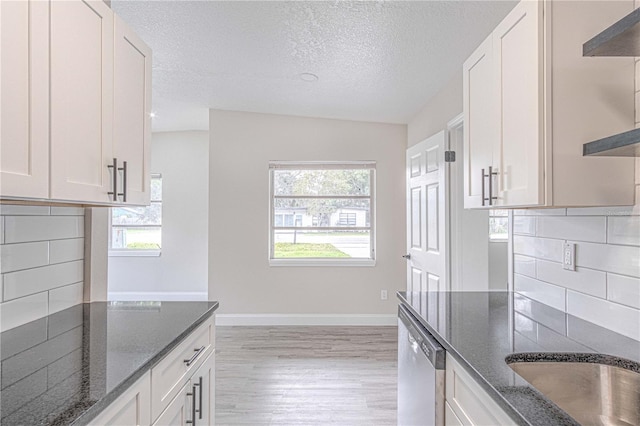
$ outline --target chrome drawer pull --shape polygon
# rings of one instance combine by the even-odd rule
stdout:
[[[195,361],[202,351],[204,351],[205,347],[206,346],[203,346],[199,349],[194,349],[195,352],[193,356],[189,359],[186,359],[182,361],[187,365],[185,366],[189,366]]]

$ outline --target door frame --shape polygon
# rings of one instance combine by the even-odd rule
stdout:
[[[462,264],[459,260],[461,256],[460,248],[462,243],[462,237],[459,231],[461,220],[461,210],[465,207],[457,205],[458,195],[457,191],[464,191],[463,186],[464,182],[458,182],[458,168],[463,166],[464,144],[464,136],[459,137],[453,137],[456,131],[462,132],[464,124],[464,113],[460,113],[451,120],[447,122],[445,133],[447,150],[456,152],[456,162],[447,163],[446,178],[446,189],[448,192],[448,199],[446,208],[447,220],[445,227],[448,234],[447,264],[449,268],[449,272],[446,287],[448,291],[459,291],[462,287],[459,281],[463,274]]]

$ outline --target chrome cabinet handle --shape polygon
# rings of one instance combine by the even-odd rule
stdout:
[[[497,176],[499,174],[493,171],[493,167],[490,165],[488,169],[489,173],[485,175],[485,168],[481,169],[482,177],[481,183],[482,189],[481,195],[482,201],[482,206],[486,206],[485,202],[488,201],[490,206],[494,205],[493,204],[493,200],[497,200],[498,198],[497,196],[493,196],[492,191],[493,193],[493,176]],[[485,178],[488,178],[489,184],[489,196],[488,199],[485,195],[485,187],[484,182]]]
[[[196,400],[195,396],[196,390],[196,385],[195,383],[192,387],[192,391],[193,392],[185,394],[192,397],[192,420],[186,420],[185,423],[188,424],[196,425]]]
[[[488,176],[489,182],[489,205],[492,206],[493,204],[493,200],[497,200],[498,198],[497,196],[493,196],[493,176],[497,176],[498,172],[493,172],[493,170],[492,166],[489,166],[489,172]]]
[[[411,259],[411,254],[405,254],[407,255],[403,255],[402,258],[409,260]]]
[[[117,194],[118,196],[122,196],[123,198],[123,202],[127,202],[127,161],[123,161],[123,166],[122,168],[118,168],[118,170],[123,172],[123,192]]]
[[[106,193],[109,195],[113,195],[113,201],[117,203],[117,173],[118,169],[117,164],[117,158],[113,158],[112,164],[107,166],[111,170],[112,174],[112,191]]]
[[[485,172],[485,168],[481,169],[481,194],[482,206],[485,206],[486,197],[485,196],[485,187],[484,183],[486,175]]]
[[[199,393],[199,398],[198,396],[199,404],[199,408],[194,411],[198,413],[198,418],[202,420],[202,416],[203,394],[203,389],[202,385],[203,379],[201,375],[199,378],[199,382],[194,384],[194,393],[195,391],[195,387],[198,387]]]
[[[187,365],[185,366],[190,366],[200,354],[201,354],[203,350],[204,352],[205,346],[202,346],[202,347],[198,349],[194,349],[194,353],[195,352],[191,358],[183,360],[183,362]]]

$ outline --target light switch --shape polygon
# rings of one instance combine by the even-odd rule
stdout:
[[[575,249],[576,243],[571,243],[565,242],[563,248],[563,269],[568,270],[575,271]]]

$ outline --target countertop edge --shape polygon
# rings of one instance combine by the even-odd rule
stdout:
[[[172,350],[176,347],[194,330],[212,316],[219,306],[219,302],[215,301],[211,307],[206,311],[179,335],[155,355],[139,367],[130,375],[103,397],[101,398],[72,422],[69,426],[83,426],[88,425],[90,421],[94,419],[129,388],[148,371],[156,365]]]
[[[445,349],[446,351],[451,353],[456,359],[465,369],[489,395],[495,403],[496,402],[518,425],[525,426],[531,426],[531,423],[514,407],[506,400],[499,390],[490,384],[448,341],[423,318],[398,291],[395,295],[411,313],[436,339]]]

